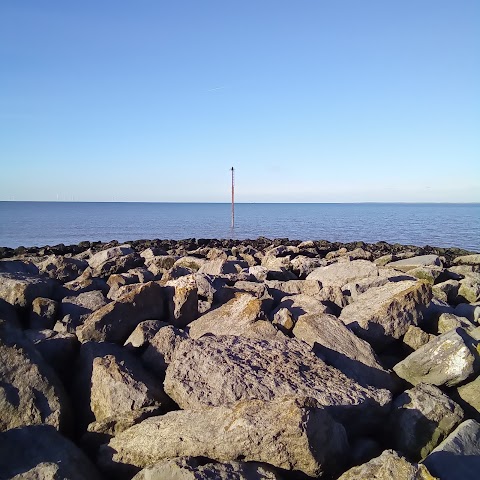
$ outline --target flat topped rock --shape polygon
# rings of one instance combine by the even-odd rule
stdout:
[[[424,255],[412,257],[405,259],[394,261],[387,264],[388,268],[392,268],[406,272],[414,269],[418,267],[432,266],[436,266],[441,267],[442,265],[440,258],[436,255]]]
[[[379,268],[372,262],[364,260],[353,260],[355,261],[350,261],[335,263],[328,266],[316,268],[305,278],[308,280],[318,280],[325,286],[334,286],[341,287],[349,282],[368,277],[375,277],[379,276]]]
[[[389,406],[392,394],[387,390],[361,386],[338,370],[327,365],[311,352],[308,346],[298,341],[285,338],[281,340],[274,339],[264,340],[232,336],[215,337],[206,336],[196,340],[189,339],[184,341],[176,348],[171,362],[167,370],[164,385],[166,393],[182,408],[199,408],[207,406],[230,405],[239,400],[248,399],[258,399],[269,400],[286,396],[303,397],[307,396],[314,398],[338,418],[345,420],[352,429],[358,426],[378,421]]]

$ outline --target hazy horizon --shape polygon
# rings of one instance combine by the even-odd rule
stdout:
[[[480,3],[473,0],[384,2],[380,0],[329,2],[306,0],[298,4],[281,0],[226,2],[219,0],[133,3],[122,0],[71,2],[48,0],[43,2],[6,0],[0,3],[0,142],[0,201],[73,201],[182,202],[229,203],[231,165],[236,168],[236,196],[238,203],[480,203],[480,62]]]

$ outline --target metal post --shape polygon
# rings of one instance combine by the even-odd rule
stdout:
[[[231,204],[232,202],[231,211],[231,228],[234,228],[234,222],[235,218],[234,213],[234,167],[231,167]]]

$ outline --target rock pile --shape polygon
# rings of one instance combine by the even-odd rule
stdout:
[[[0,393],[0,479],[8,479],[257,479],[334,478],[345,479],[476,479],[480,470],[480,255],[453,249],[360,243],[343,245],[320,241],[259,240],[251,241],[206,240],[113,242],[24,249],[0,249]]]

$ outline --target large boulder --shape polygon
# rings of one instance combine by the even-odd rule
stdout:
[[[456,257],[453,262],[455,264],[459,265],[463,265],[480,266],[480,254],[476,253],[478,254],[473,254]]]
[[[239,400],[256,398],[268,400],[285,396],[308,396],[314,398],[337,418],[350,422],[348,427],[352,429],[379,420],[389,407],[391,396],[390,391],[368,387],[363,387],[334,368],[327,365],[322,361],[302,342],[285,338],[264,340],[232,336],[206,336],[197,340],[187,339],[178,346],[167,369],[164,385],[166,393],[182,408],[196,408],[206,406],[231,405]]]
[[[411,459],[417,461],[424,458],[457,426],[463,421],[463,410],[438,388],[432,385],[422,383],[406,391],[394,400],[388,429],[393,438],[395,448],[405,454]]]
[[[270,332],[270,336],[276,336],[276,329],[268,323],[263,321],[265,318],[265,314],[262,301],[249,293],[237,293],[233,299],[221,306],[204,314],[189,325],[189,333],[190,337],[196,339],[208,333],[218,336],[221,335],[242,335],[262,337],[266,332],[268,335],[268,327]]]
[[[422,318],[422,314],[431,300],[431,286],[423,282],[406,281],[390,282],[380,287],[372,288],[357,297],[356,301],[344,308],[339,318],[361,338],[367,341],[377,350],[382,350],[394,341],[401,338],[407,331],[410,325],[416,325]]]
[[[91,291],[80,293],[76,295],[64,297],[60,305],[60,313],[61,317],[69,316],[68,322],[75,328],[82,324],[93,312],[105,306],[108,302],[101,290],[91,290]]]
[[[443,480],[477,480],[480,469],[480,424],[473,420],[467,420],[461,424],[437,447],[432,452],[423,462],[432,474],[437,476]]]
[[[51,329],[55,325],[58,307],[58,303],[54,300],[46,298],[38,297],[32,301],[32,309],[30,313],[29,324],[30,328],[35,329]]]
[[[408,272],[411,270],[421,267],[429,267],[431,266],[442,267],[442,263],[440,259],[437,255],[432,254],[430,255],[416,256],[400,260],[395,261],[388,263],[388,267],[403,271],[404,272]]]
[[[88,267],[88,263],[86,261],[70,257],[59,255],[50,255],[38,264],[39,272],[63,283],[71,281],[77,278]]]
[[[150,341],[162,327],[169,325],[167,323],[159,320],[146,320],[139,323],[132,333],[130,335],[125,342],[124,346],[129,350],[133,352],[137,351],[141,351],[145,350],[148,346]]]
[[[51,279],[25,273],[0,273],[0,298],[14,306],[22,308],[30,306],[36,297],[50,298],[53,296],[56,283]]]
[[[123,344],[136,327],[140,322],[149,319],[156,319],[161,320],[164,316],[164,289],[156,282],[149,282],[145,284],[138,284],[132,289],[116,300],[93,312],[77,330],[77,335],[80,341],[84,342],[89,340],[110,342]]]
[[[138,474],[134,476],[132,480],[163,480],[167,479],[196,480],[281,480],[281,476],[277,473],[273,467],[255,462],[241,462],[233,461],[226,463],[209,463],[205,464],[192,457],[177,457],[179,458],[166,459],[142,470]]]
[[[462,329],[457,328],[435,338],[406,357],[393,368],[396,374],[413,385],[423,382],[438,386],[454,386],[466,380],[480,369],[479,356],[477,349],[477,342]]]
[[[164,393],[161,383],[145,371],[137,360],[132,358],[119,361],[112,355],[94,358],[91,379],[91,408],[97,422],[106,418],[143,408],[170,404],[170,400]]]
[[[339,477],[338,480],[430,480],[435,480],[430,474],[427,468],[423,465],[413,464],[393,450],[386,450],[378,457],[374,458],[366,463],[352,468]]]
[[[31,342],[26,339],[22,333],[4,321],[0,320],[0,431],[31,425],[48,424],[62,431],[69,431],[71,427],[71,409],[67,395],[62,385],[51,368],[37,351]]]
[[[118,435],[100,449],[99,463],[104,469],[118,477],[153,464],[158,461],[179,456],[205,457],[221,462],[236,460],[263,462],[285,469],[300,471],[312,476],[335,472],[344,462],[348,447],[345,430],[311,400],[284,398],[274,401],[251,400],[238,403],[231,407],[213,407],[205,410],[191,411],[187,410],[171,412],[159,417],[152,417]]]
[[[378,388],[394,389],[394,382],[389,372],[385,371],[377,358],[370,344],[360,339],[335,316],[326,314],[318,315],[302,315],[297,321],[293,330],[293,335],[311,346],[317,354],[324,358],[327,363],[337,368],[362,386],[372,385]]]
[[[0,433],[0,479],[29,480],[100,480],[101,477],[96,468],[82,451],[72,442],[61,435],[52,427],[48,425],[39,425],[13,429],[6,432]]]
[[[355,260],[353,261],[349,261],[336,263],[323,267],[316,268],[305,278],[308,280],[317,280],[321,282],[323,286],[334,286],[341,287],[351,282],[368,277],[379,277],[379,268],[372,262],[365,260]]]
[[[169,322],[182,329],[198,317],[198,290],[194,276],[192,275],[169,281],[165,284],[168,304]]]
[[[93,277],[106,277],[116,273],[123,272],[141,265],[143,263],[144,259],[137,254],[135,252],[127,243],[126,245],[115,246],[99,252],[90,257],[88,261],[89,266],[92,270]]]

